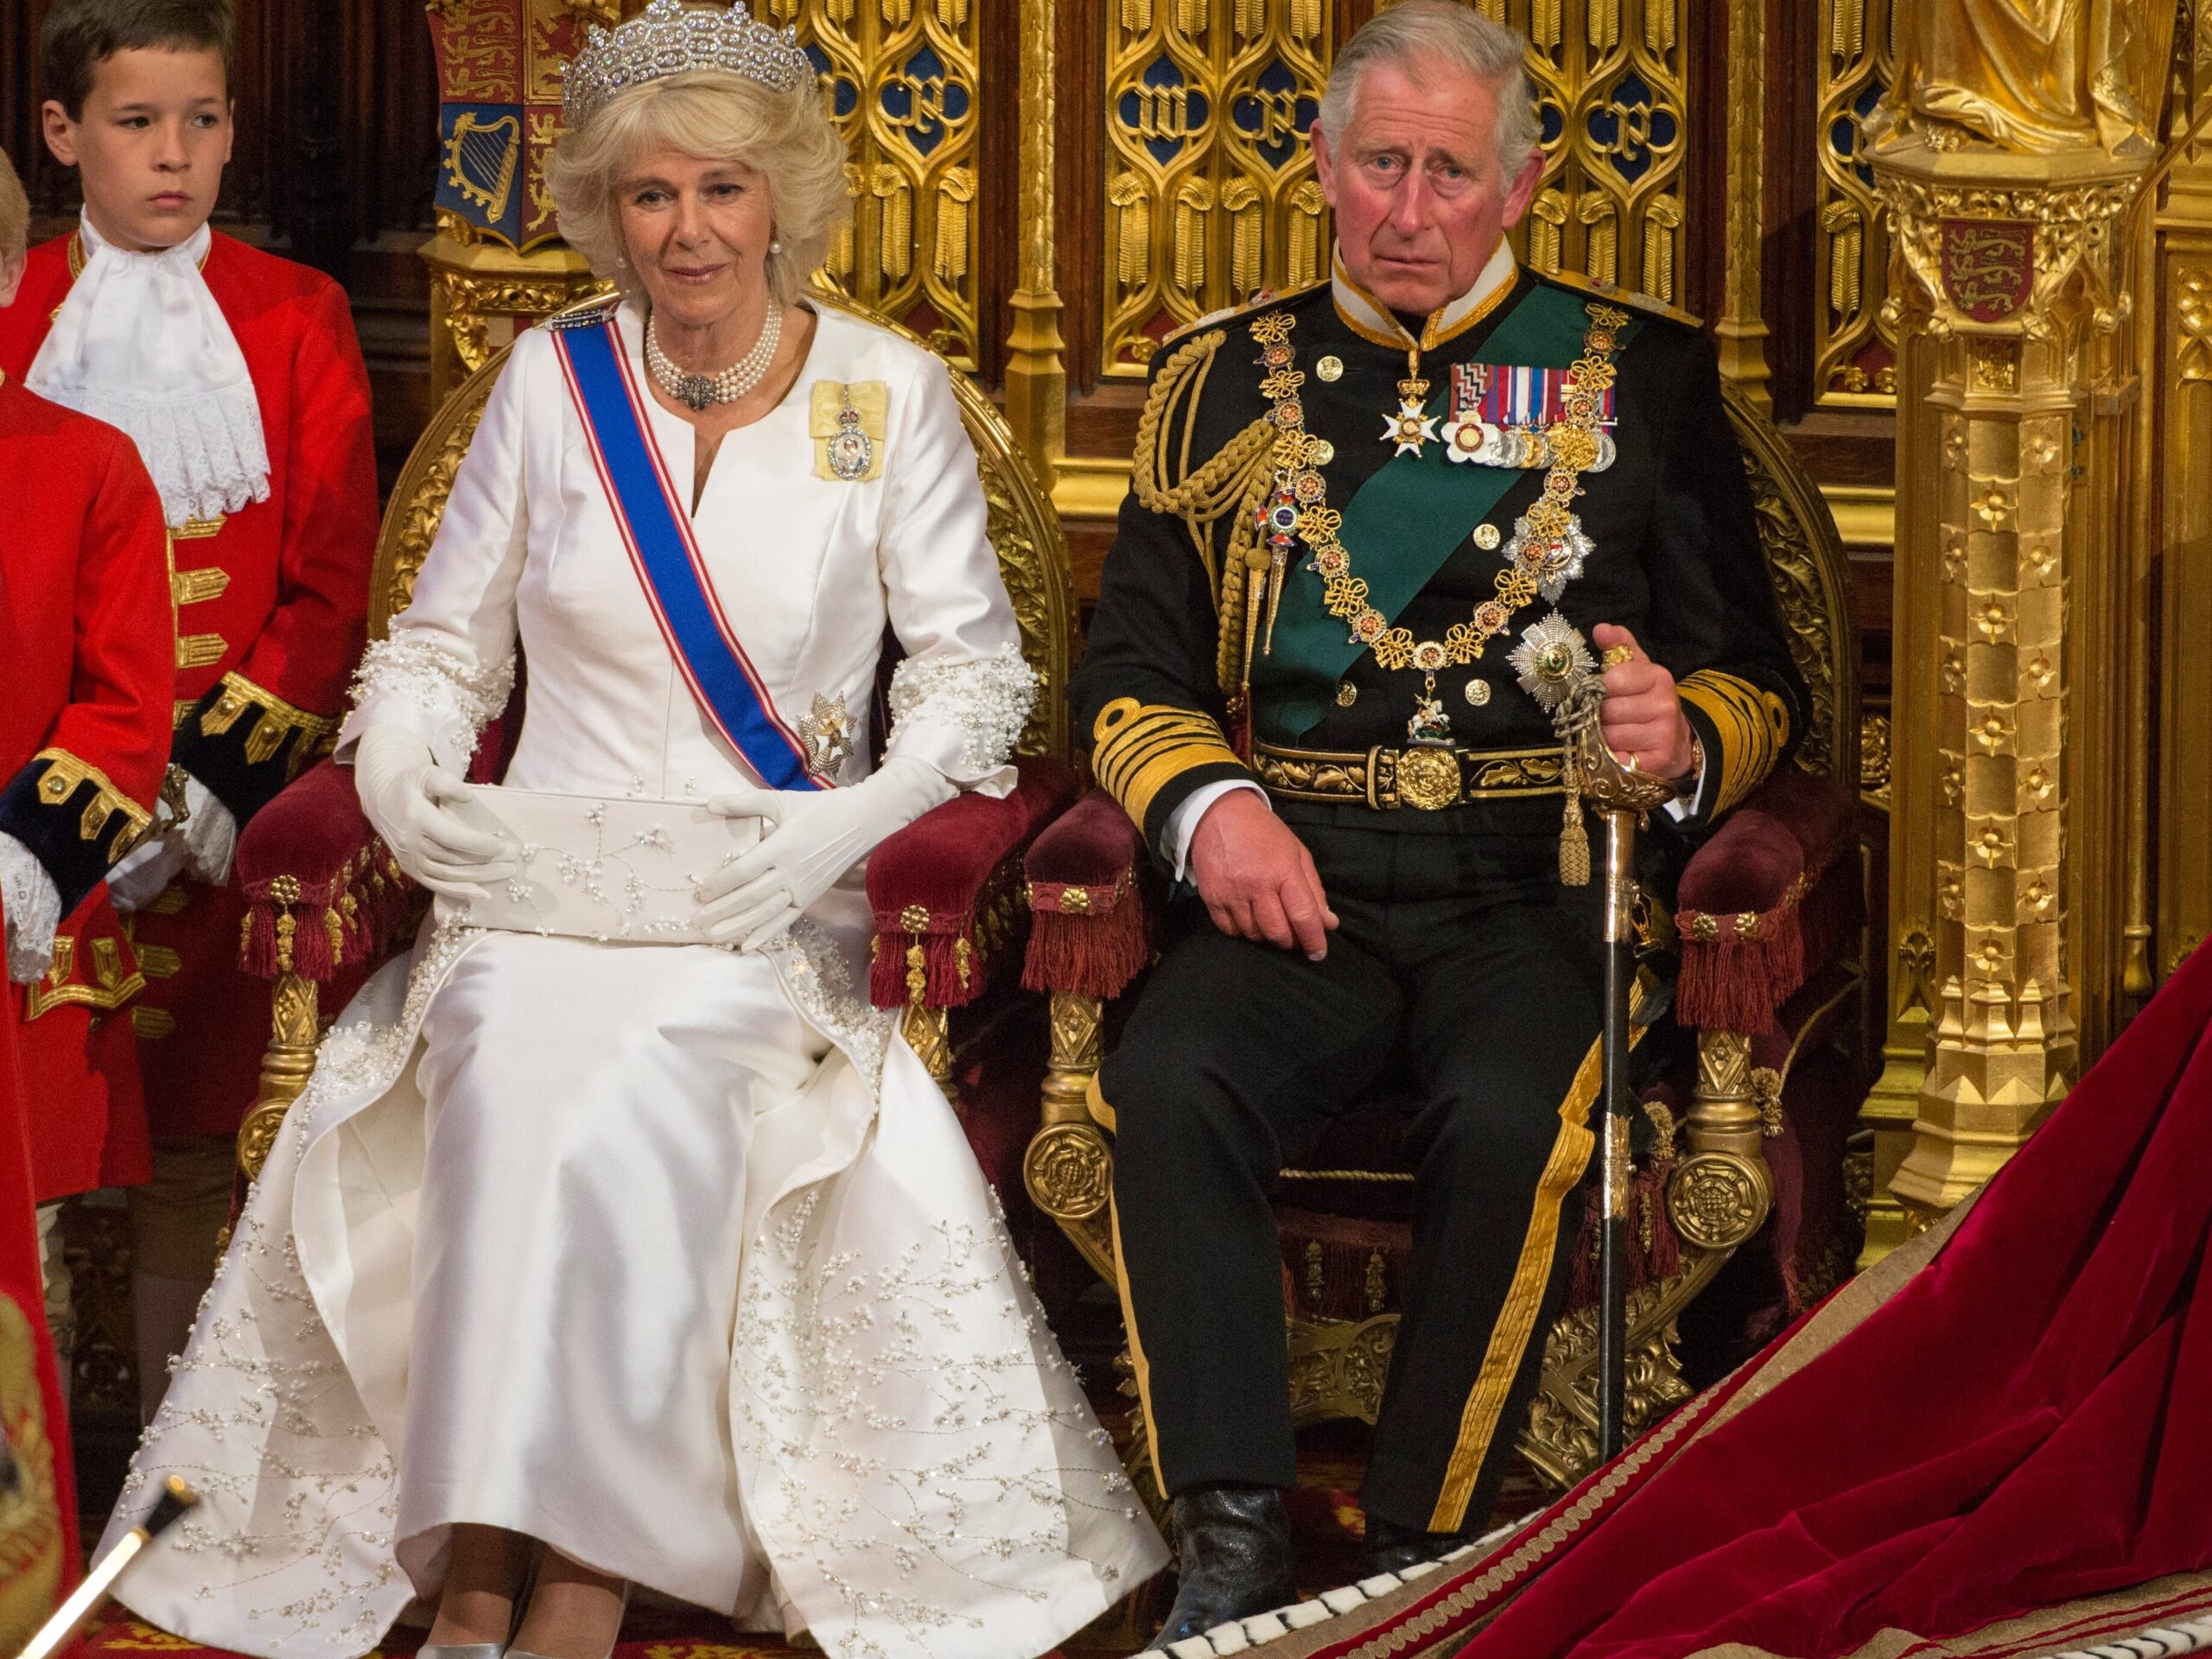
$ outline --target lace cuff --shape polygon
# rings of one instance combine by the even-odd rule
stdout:
[[[483,728],[505,710],[512,692],[516,673],[513,656],[486,668],[471,669],[456,653],[416,631],[404,631],[370,646],[353,683],[353,710],[341,728],[339,747],[342,753],[369,725],[402,725],[422,736],[441,767],[457,773],[466,770]]]
[[[35,984],[47,974],[52,964],[54,938],[61,917],[57,886],[35,854],[17,838],[0,830],[0,912],[3,912],[7,977],[20,984]]]
[[[893,722],[885,747],[887,755],[906,755],[931,765],[957,785],[995,797],[1006,794],[1014,779],[1008,759],[1025,727],[1038,691],[1038,677],[1011,644],[989,656],[957,659],[908,658],[894,670],[888,699]]]

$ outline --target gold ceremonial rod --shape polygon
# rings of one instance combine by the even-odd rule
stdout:
[[[153,1540],[199,1502],[198,1496],[180,1478],[173,1475],[166,1480],[162,1494],[147,1519],[127,1533],[88,1572],[85,1579],[20,1652],[16,1659],[52,1659],[73,1641],[79,1627],[103,1602],[121,1574]]]

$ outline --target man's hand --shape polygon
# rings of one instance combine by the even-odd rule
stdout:
[[[1188,862],[1189,873],[1217,927],[1226,934],[1302,951],[1317,962],[1327,954],[1327,931],[1338,926],[1308,849],[1254,791],[1241,788],[1227,793],[1206,809],[1193,833]]]
[[[1693,766],[1693,731],[1681,706],[1674,677],[1667,669],[1649,660],[1627,629],[1612,625],[1599,625],[1593,631],[1594,642],[1602,652],[1625,645],[1632,657],[1605,670],[1605,695],[1599,725],[1607,745],[1624,763],[1632,761],[1645,772],[1669,780],[1682,778]]]

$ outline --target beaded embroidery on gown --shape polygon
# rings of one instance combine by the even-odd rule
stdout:
[[[508,1525],[650,1587],[861,1659],[1018,1659],[1056,1646],[1165,1563],[1165,1553],[1046,1328],[957,1120],[888,1014],[857,995],[871,922],[857,868],[764,950],[598,941],[429,924],[411,956],[376,974],[333,1029],[257,1183],[168,1393],[136,1458],[111,1535],[178,1472],[207,1499],[127,1580],[123,1599],[141,1616],[200,1643],[275,1659],[344,1659],[372,1649],[412,1599],[435,1594],[452,1523]],[[779,710],[796,724],[827,694],[856,734],[837,780],[866,775],[870,694],[886,622],[904,645],[886,752],[923,759],[959,786],[1001,792],[1033,689],[989,543],[971,453],[941,363],[880,328],[824,312],[801,378],[779,409],[725,440],[696,512],[697,538]],[[479,427],[410,608],[370,657],[342,741],[372,722],[406,721],[456,769],[506,697],[518,638],[531,663],[525,726],[506,780],[516,787],[620,800],[697,801],[753,779],[690,701],[629,565],[544,334],[520,339]],[[820,381],[886,389],[883,467],[862,480],[812,467],[809,389]],[[690,427],[656,406],[648,414],[674,474],[689,477]],[[617,326],[636,365],[643,320],[626,307]]]

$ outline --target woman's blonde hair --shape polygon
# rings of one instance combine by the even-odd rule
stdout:
[[[599,276],[613,280],[626,296],[639,294],[638,280],[626,257],[619,191],[624,175],[646,156],[671,149],[708,160],[740,162],[760,173],[767,183],[779,251],[766,256],[767,285],[779,303],[789,304],[798,296],[850,212],[844,149],[813,82],[785,92],[726,70],[694,70],[627,88],[578,128],[564,131],[544,164],[561,233]]]
[[[27,249],[29,214],[29,207],[26,193],[4,149],[0,149],[0,268],[23,256]]]

